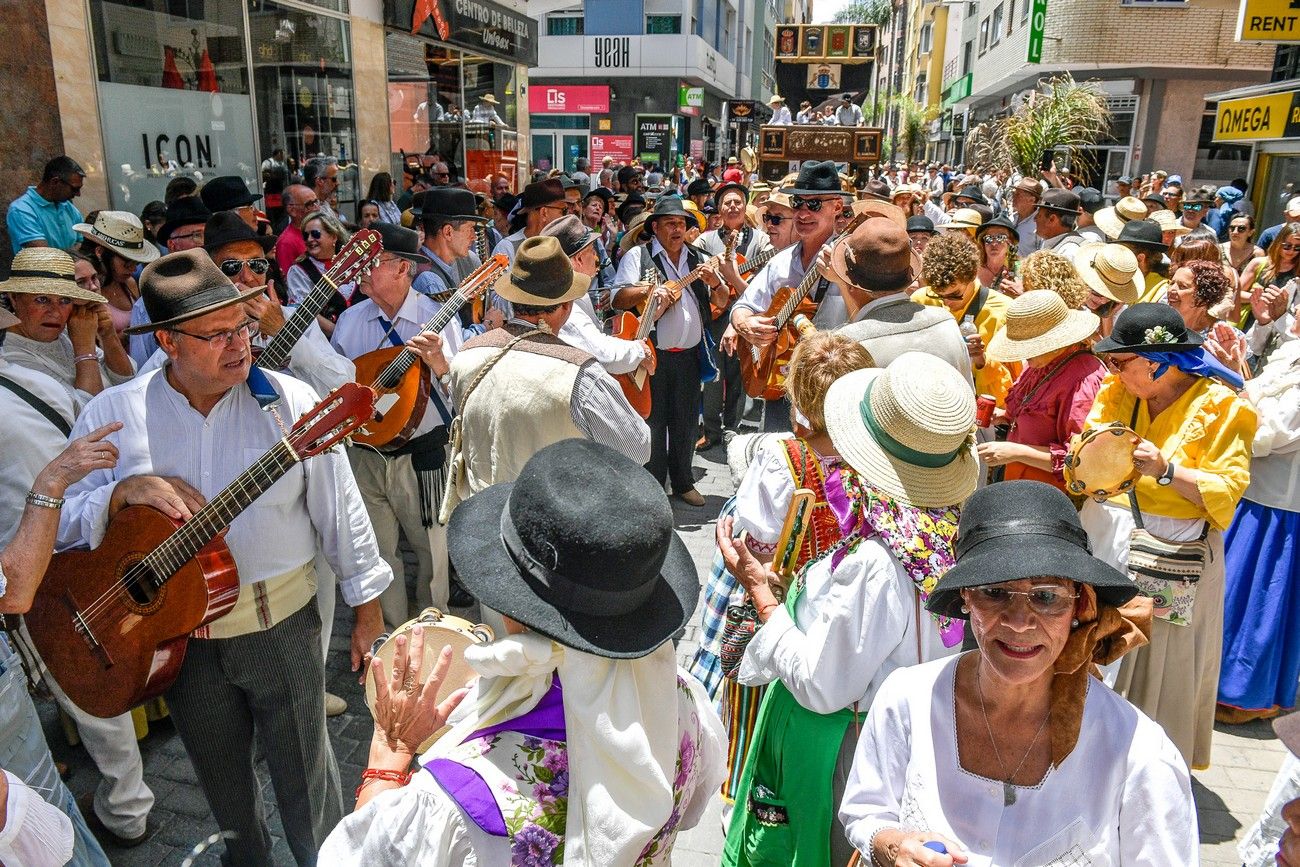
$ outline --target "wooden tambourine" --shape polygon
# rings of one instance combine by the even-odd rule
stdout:
[[[391,633],[378,636],[372,648],[372,654],[383,661],[383,671],[391,677],[397,645],[395,639],[404,635],[410,640],[409,634],[416,625],[424,627],[423,660],[416,676],[416,683],[422,684],[430,677],[442,648],[450,644],[453,650],[450,667],[439,689],[437,699],[439,703],[451,693],[465,685],[476,674],[464,658],[464,651],[469,646],[493,641],[495,637],[492,629],[484,624],[474,624],[456,616],[442,613],[439,609],[431,607],[423,610],[419,616],[403,624]],[[366,677],[366,703],[374,717],[376,694],[372,675]],[[445,726],[421,744],[420,751],[425,750],[446,730]]]
[[[1140,477],[1133,459],[1137,436],[1134,431],[1117,421],[1107,426],[1088,430],[1075,438],[1064,460],[1063,473],[1068,492],[1077,495],[1087,495],[1100,502],[1129,491]]]

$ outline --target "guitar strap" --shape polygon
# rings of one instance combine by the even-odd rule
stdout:
[[[262,410],[267,411],[278,405],[281,397],[262,368],[256,365],[251,365],[246,380],[246,385]]]
[[[436,386],[429,389],[429,396],[445,427],[451,424],[452,415],[439,394]],[[393,325],[381,314],[378,319],[390,343],[396,347],[404,346],[404,341],[397,333]]]

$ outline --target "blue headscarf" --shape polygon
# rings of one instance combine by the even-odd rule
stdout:
[[[1141,349],[1135,350],[1135,354],[1159,364],[1153,374],[1153,379],[1158,379],[1171,367],[1175,367],[1191,375],[1205,378],[1218,377],[1236,389],[1243,388],[1244,382],[1240,375],[1226,367],[1202,347],[1184,351],[1157,351]]]

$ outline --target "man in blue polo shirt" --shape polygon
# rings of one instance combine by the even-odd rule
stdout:
[[[66,156],[58,156],[45,165],[41,182],[29,187],[25,193],[10,204],[6,219],[13,254],[25,246],[48,246],[68,249],[81,239],[71,228],[82,221],[82,215],[71,201],[79,195],[86,174],[77,162]]]

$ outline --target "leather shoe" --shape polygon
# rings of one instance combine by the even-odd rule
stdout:
[[[89,829],[102,842],[106,842],[118,848],[133,848],[141,844],[148,838],[150,833],[147,827],[142,833],[135,837],[128,838],[120,836],[104,825],[95,811],[93,794],[81,795],[76,800]]]
[[[347,704],[344,699],[334,694],[326,692],[324,696],[325,710],[326,717],[335,717],[340,715],[347,711]]]
[[[695,445],[695,450],[698,452],[706,451],[714,447],[719,443],[718,439],[711,438],[706,435],[702,435],[697,441]]]
[[[692,488],[684,492],[679,493],[674,496],[691,506],[696,507],[703,507],[705,504],[705,499],[696,489]]]

